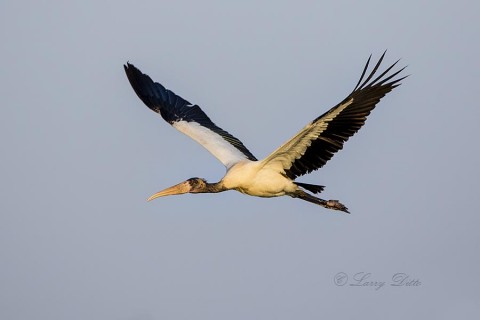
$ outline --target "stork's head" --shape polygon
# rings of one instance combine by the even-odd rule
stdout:
[[[205,179],[199,178],[190,178],[190,179],[156,193],[147,199],[147,202],[163,196],[175,195],[189,193],[198,193],[205,192],[207,188],[207,183]]]

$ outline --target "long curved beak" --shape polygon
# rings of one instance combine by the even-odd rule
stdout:
[[[147,201],[150,201],[163,196],[175,195],[188,193],[191,189],[191,187],[188,181],[184,181],[184,182],[178,184],[158,192],[154,194],[147,199]]]

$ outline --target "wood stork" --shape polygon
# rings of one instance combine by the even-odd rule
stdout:
[[[209,183],[203,178],[192,178],[152,195],[148,201],[164,196],[188,193],[213,193],[234,190],[253,196],[266,197],[276,197],[286,195],[295,198],[299,198],[324,207],[349,213],[348,208],[336,200],[323,200],[312,195],[306,191],[316,194],[323,190],[324,186],[302,183],[293,181],[298,177],[319,169],[327,163],[338,150],[342,149],[344,143],[364,125],[367,117],[382,97],[399,85],[403,78],[396,77],[405,67],[395,72],[390,72],[399,59],[378,76],[374,77],[385,55],[385,51],[364,81],[371,58],[371,54],[357,84],[351,93],[340,103],[309,123],[292,138],[262,160],[258,160],[244,145],[239,139],[214,124],[198,105],[194,105],[151,79],[148,75],[144,74],[132,64],[127,62],[124,68],[129,81],[139,98],[152,110],[159,114],[176,129],[198,142],[226,166],[227,171],[224,177],[217,183]]]

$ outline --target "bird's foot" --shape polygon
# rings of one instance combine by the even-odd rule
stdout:
[[[341,204],[338,200],[327,200],[325,204],[327,208],[335,210],[344,211],[342,212],[350,213],[345,205]]]

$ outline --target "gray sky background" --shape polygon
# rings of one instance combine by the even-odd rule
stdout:
[[[0,319],[119,319],[123,320],[190,319],[350,319],[477,318],[480,313],[479,211],[478,206],[479,157],[478,134],[480,114],[477,93],[480,79],[478,1],[236,1],[4,1],[0,2],[0,144],[2,151],[0,171]],[[189,195],[161,199],[148,203],[144,200],[154,192],[196,175],[215,182],[224,175],[224,167],[203,148],[165,123],[136,97],[125,76],[122,65],[128,60],[185,99],[200,105],[215,123],[239,137],[257,157],[264,157],[311,120],[344,98],[353,88],[370,53],[376,58],[387,48],[386,65],[399,58],[411,76],[383,100],[369,118],[365,127],[321,170],[298,180],[326,185],[324,198],[341,200],[353,213],[347,216],[292,198],[265,199],[248,197],[232,191],[214,195]],[[383,288],[349,286],[358,272],[372,273],[369,281],[386,281]],[[390,287],[392,275],[402,272],[421,282],[419,286]],[[350,276],[345,286],[335,286],[334,276],[341,271]]]

